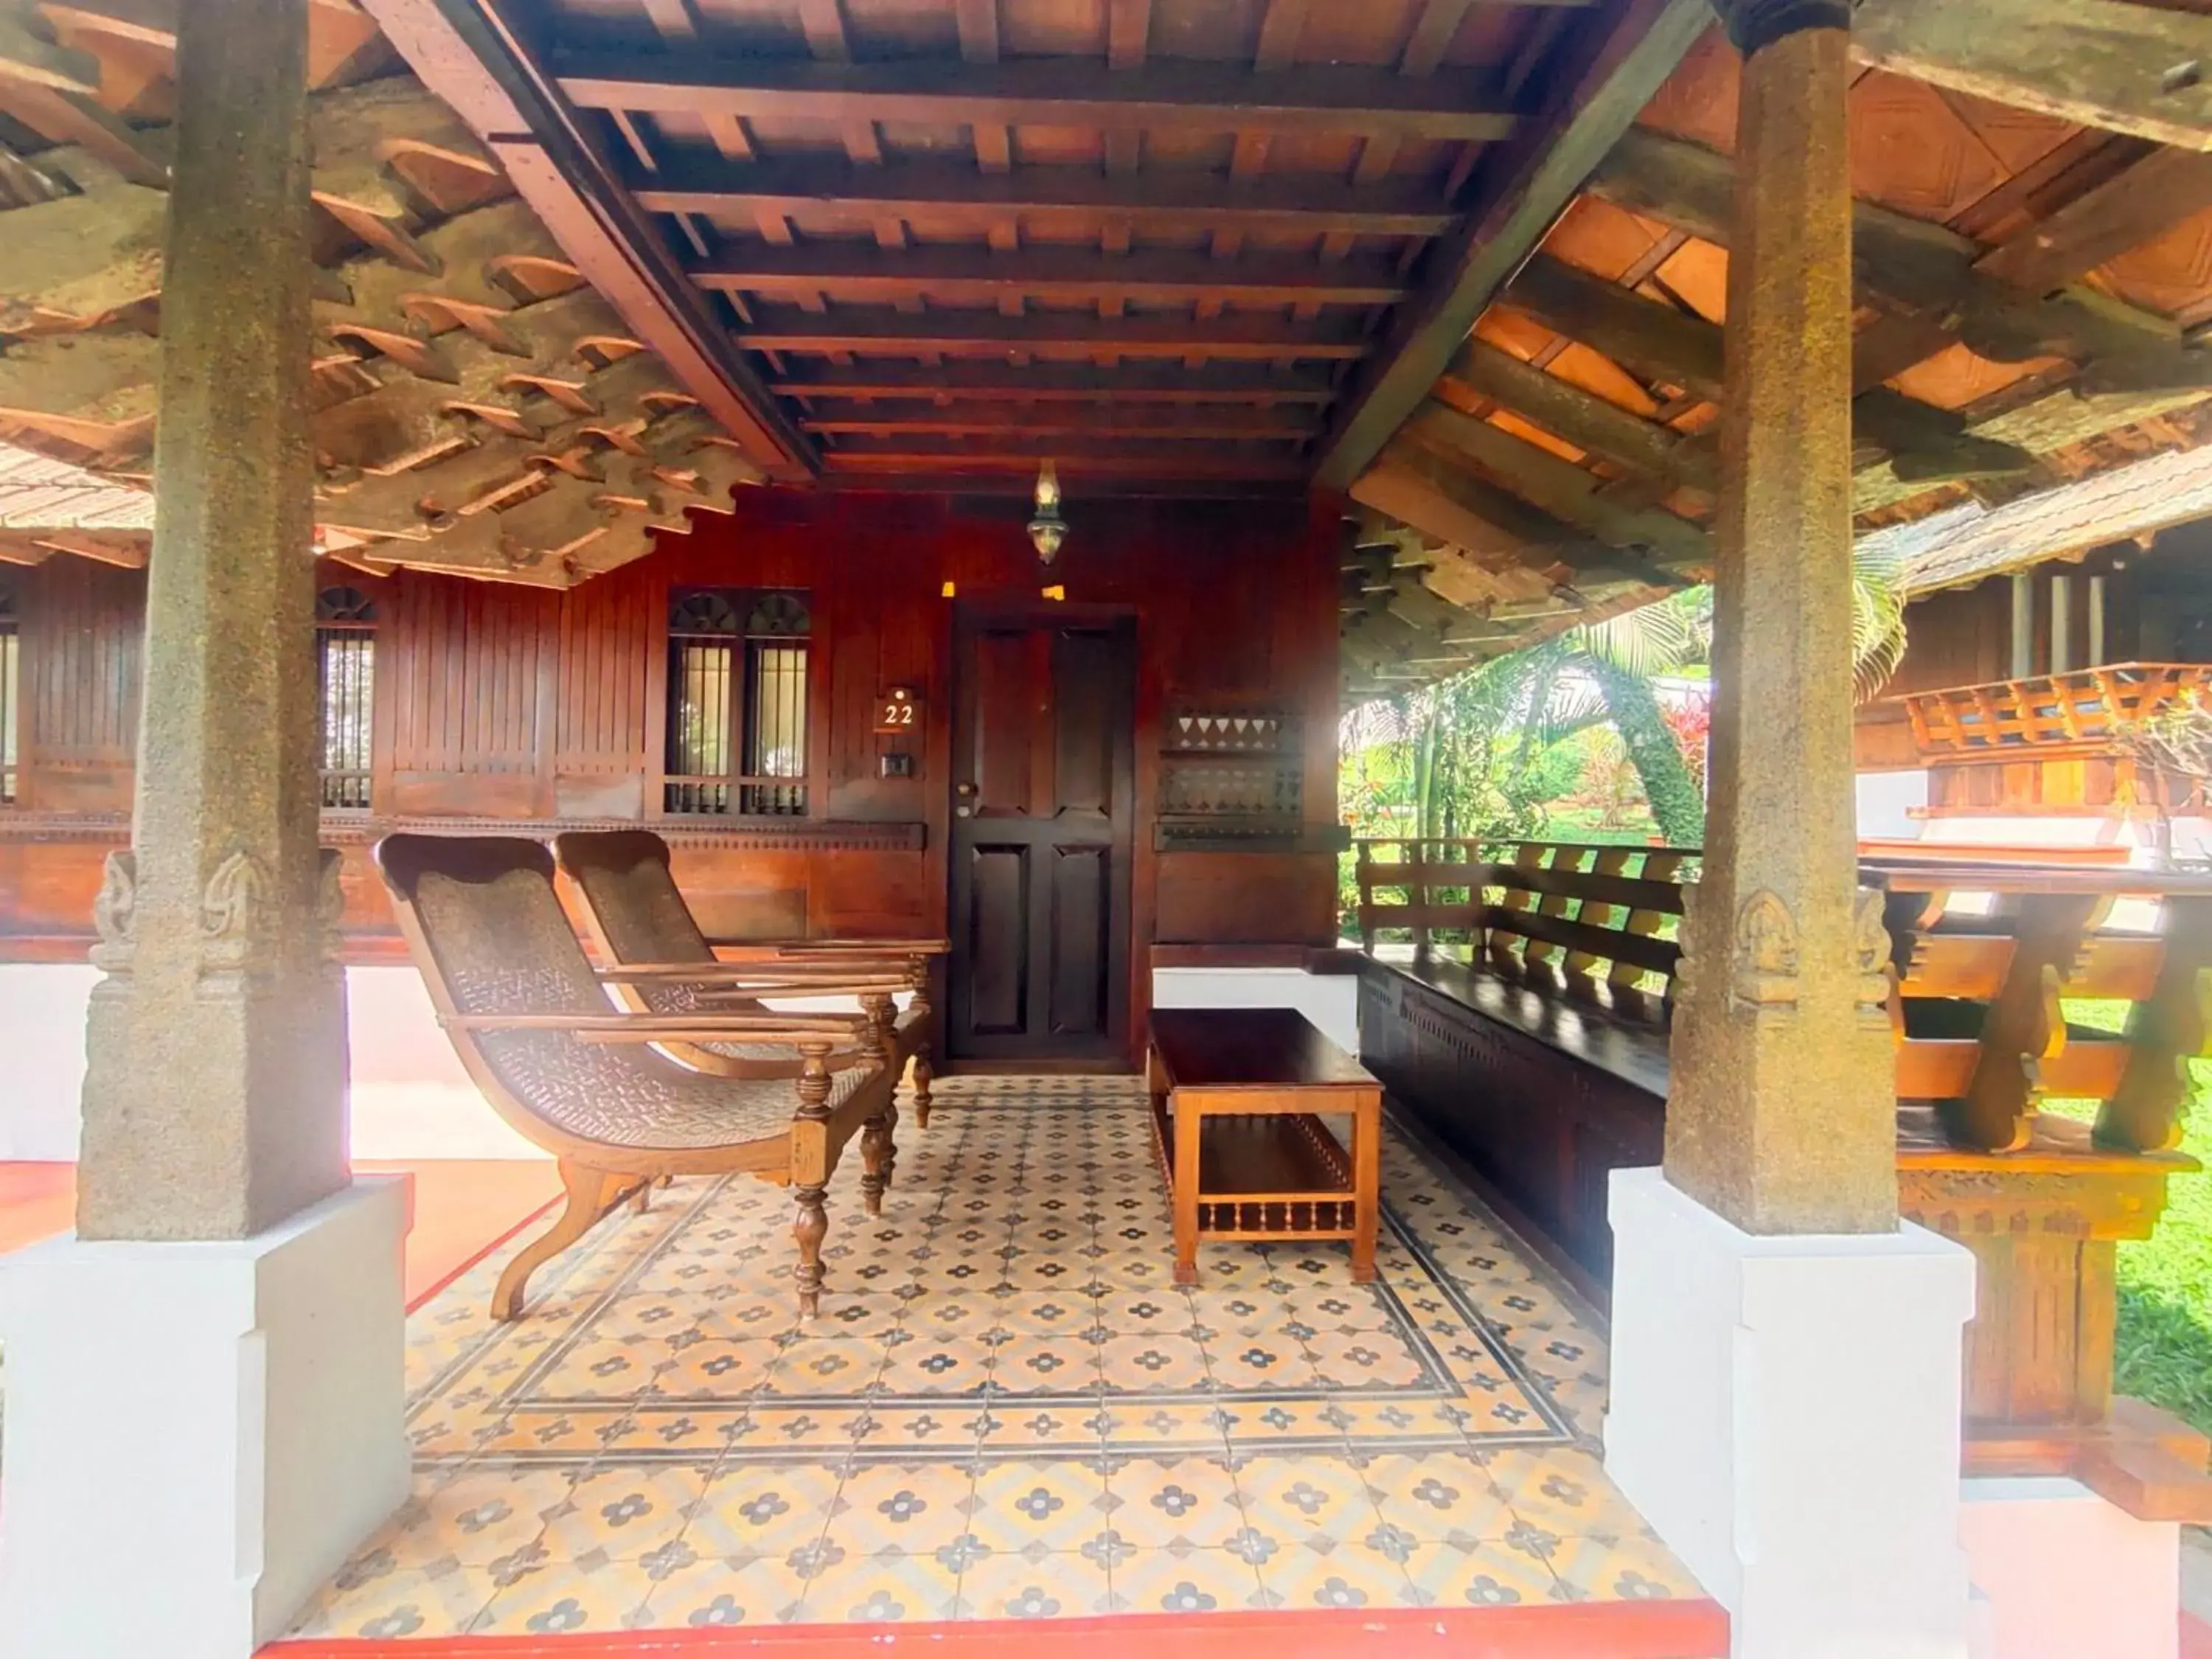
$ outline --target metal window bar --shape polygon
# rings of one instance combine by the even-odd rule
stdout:
[[[742,811],[748,813],[783,816],[803,815],[806,810],[806,790],[803,781],[806,769],[806,690],[808,647],[805,641],[785,638],[749,640],[747,648],[746,781],[741,786]]]
[[[732,809],[730,771],[733,646],[730,641],[700,637],[671,636],[669,717],[664,808],[672,813],[726,815]]]
[[[0,805],[16,802],[19,785],[18,737],[19,685],[19,635],[15,623],[11,619],[0,619]]]
[[[374,634],[363,627],[324,625],[317,629],[320,729],[321,805],[326,809],[364,811],[371,806],[374,654]]]

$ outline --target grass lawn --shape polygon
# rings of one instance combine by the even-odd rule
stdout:
[[[2119,1246],[2118,1272],[2120,1300],[2116,1382],[2120,1393],[2141,1397],[2180,1415],[2201,1431],[2212,1435],[2212,1176],[2192,1174],[2170,1182],[2170,1205],[2151,1239]],[[2195,1084],[2190,1116],[2185,1121],[2183,1148],[2212,1170],[2212,1062],[2191,1061]],[[2118,1030],[2127,1004],[2068,1001],[2069,1020]],[[2071,1116],[2094,1117],[2093,1103],[2051,1101],[2044,1109]]]

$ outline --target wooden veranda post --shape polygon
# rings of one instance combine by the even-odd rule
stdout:
[[[175,146],[160,319],[161,368],[137,801],[131,851],[112,856],[96,910],[103,980],[89,1014],[77,1231],[84,1239],[228,1239],[249,1237],[347,1184],[343,1090],[346,1063],[342,981],[326,948],[337,878],[317,850],[312,480],[308,412],[312,260],[306,92],[307,0],[195,0],[183,9],[177,52]]]
[[[1883,1002],[1888,950],[1878,896],[1857,892],[1850,714],[1851,210],[1845,118],[1850,10],[1847,0],[1718,0],[1717,9],[1745,60],[1737,130],[1734,235],[1730,242],[1717,573],[1711,799],[1704,874],[1685,923],[1664,1164],[1669,1182],[1747,1232],[1881,1232],[1896,1225],[1893,1054]]]

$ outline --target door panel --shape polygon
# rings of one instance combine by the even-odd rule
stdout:
[[[1026,846],[975,846],[969,855],[972,901],[968,957],[972,1020],[978,1033],[1018,1036],[1026,1027],[1028,960],[1020,945],[1027,931],[1030,850]]]
[[[1103,976],[1109,953],[1095,948],[1110,921],[1111,848],[1103,846],[1054,847],[1052,914],[1048,928],[1051,968],[1048,981],[1052,1031],[1058,1036],[1095,1037],[1106,1036],[1107,1001]]]
[[[951,982],[946,1037],[951,1056],[1012,1060],[1121,1059],[1125,1052],[1133,793],[1134,628],[1127,622],[1072,624],[1056,617],[963,617],[956,630]]]

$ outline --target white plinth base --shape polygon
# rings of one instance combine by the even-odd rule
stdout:
[[[1606,1468],[1625,1494],[1731,1616],[1735,1659],[1966,1659],[1969,1630],[1968,1565],[1959,1542],[1962,1327],[1974,1308],[1973,1259],[1961,1246],[1914,1226],[1880,1236],[1759,1237],[1745,1233],[1668,1185],[1656,1169],[1615,1172],[1609,1200],[1615,1260]]]
[[[2073,1480],[2060,1478],[1973,1479],[1965,1482],[1960,1530],[1976,1585],[1990,1604],[1993,1659],[2177,1659],[2180,1592],[2179,1524],[2138,1521]]]
[[[406,1498],[410,1475],[404,1426],[402,1182],[366,1179],[257,1237],[234,1243],[82,1243],[64,1236],[0,1261],[0,1340],[6,1342],[5,1510],[0,1510],[0,1652],[15,1659],[161,1655],[163,1659],[243,1659],[283,1629],[350,1551]]]
[[[1299,968],[1241,968],[1176,967],[1152,969],[1152,1006],[1166,1008],[1289,1008],[1299,1012],[1333,1042],[1350,1054],[1358,1054],[1358,975],[1347,974],[1314,974]]]

